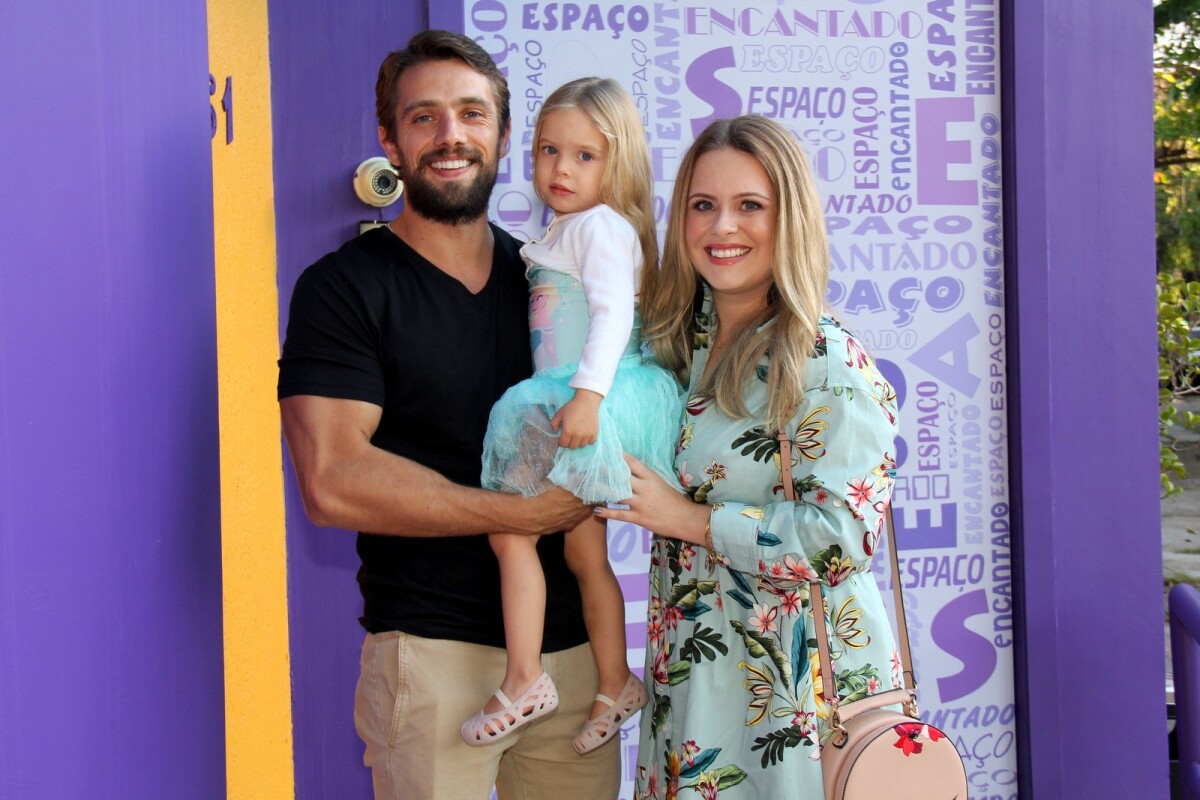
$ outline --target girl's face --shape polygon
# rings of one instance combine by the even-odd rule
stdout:
[[[777,198],[767,173],[754,157],[742,151],[727,148],[707,152],[697,160],[688,193],[684,227],[685,244],[692,264],[718,297],[736,298],[751,303],[764,302],[773,280],[772,268],[777,212]]]
[[[539,140],[535,143],[534,182],[543,201],[559,215],[586,210],[601,203],[600,188],[608,154],[608,142],[583,111],[577,108],[564,108],[549,112],[543,119]]]

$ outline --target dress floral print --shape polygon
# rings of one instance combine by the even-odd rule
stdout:
[[[792,442],[792,475],[797,503],[784,500],[778,441],[765,424],[767,359],[745,391],[746,406],[760,419],[730,420],[707,398],[691,396],[677,450],[676,465],[681,482],[695,502],[710,504],[715,564],[703,547],[655,536],[652,550],[646,674],[653,700],[643,713],[635,798],[822,798],[819,751],[829,734],[807,582],[818,577],[824,585],[839,694],[846,702],[901,685],[899,660],[870,563],[881,536],[894,473],[895,395],[865,350],[831,317],[823,317],[815,351],[805,365],[805,398],[785,430]],[[695,388],[706,365],[710,340],[706,313],[699,314],[690,385]]]

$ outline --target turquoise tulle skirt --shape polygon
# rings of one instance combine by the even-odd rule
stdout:
[[[564,488],[587,503],[616,503],[631,497],[630,472],[623,454],[630,454],[659,474],[675,489],[680,485],[673,468],[675,447],[682,421],[681,389],[670,373],[638,356],[622,357],[610,391],[600,405],[598,433],[595,444],[576,449],[558,448],[558,433],[550,428],[550,420],[575,393],[568,383],[575,373],[578,364],[567,364],[540,371],[508,390],[493,407],[484,444],[481,485],[486,488],[531,496],[545,492],[548,483]]]

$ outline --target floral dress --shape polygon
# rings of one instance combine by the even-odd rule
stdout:
[[[710,398],[691,396],[675,457],[679,478],[695,502],[710,504],[713,548],[723,559],[709,570],[704,548],[655,535],[651,556],[646,677],[653,701],[643,710],[635,798],[822,798],[823,792],[819,751],[829,736],[828,707],[819,697],[822,683],[807,582],[817,576],[823,582],[838,692],[845,702],[901,686],[899,658],[870,564],[881,537],[894,474],[895,394],[864,349],[833,318],[821,319],[815,351],[805,364],[803,402],[785,429],[792,441],[792,475],[797,503],[783,499],[777,433],[765,426],[767,358],[745,390],[746,406],[756,418],[734,420],[724,415]],[[690,386],[695,388],[709,358],[709,297],[697,319]]]

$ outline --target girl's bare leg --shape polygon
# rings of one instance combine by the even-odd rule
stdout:
[[[585,622],[599,674],[599,692],[613,698],[619,696],[629,677],[626,648],[624,598],[607,556],[606,523],[601,519],[588,519],[567,534],[564,545],[565,558],[580,586]],[[595,718],[609,708],[596,700],[589,717]]]
[[[546,603],[546,585],[536,549],[538,537],[512,534],[491,534],[489,542],[499,562],[504,625],[506,638],[507,668],[500,690],[510,698],[517,699],[542,673],[541,653]],[[498,711],[503,707],[494,694],[483,708],[486,713]]]

